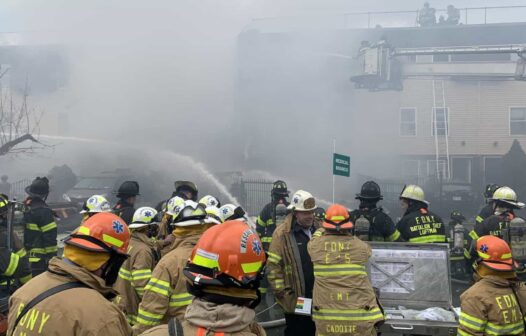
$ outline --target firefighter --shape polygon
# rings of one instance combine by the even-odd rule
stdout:
[[[224,221],[233,220],[240,220],[245,222],[249,221],[248,220],[246,216],[246,213],[242,207],[240,206],[236,206],[232,204],[224,204],[220,209]]]
[[[337,204],[333,204],[327,209],[324,221],[321,228],[316,231],[308,245],[308,251],[313,263],[315,280],[313,295],[313,307],[312,312],[318,335],[376,335],[375,326],[384,320],[384,316],[366,272],[366,265],[372,254],[371,248],[352,234],[353,225],[348,212],[344,206]]]
[[[514,268],[515,264],[512,258],[512,251],[505,241],[494,236],[482,236],[476,243],[477,262],[474,266],[476,283],[464,292],[460,297],[461,305],[461,311],[459,322],[458,335],[462,336],[477,335],[525,335],[525,329],[524,312],[526,312],[526,286],[518,280]]]
[[[122,219],[111,213],[100,213],[90,218],[66,239],[63,258],[54,257],[49,264],[49,269],[15,292],[10,300],[9,325],[8,335],[25,335],[29,336],[44,335],[115,335],[130,336],[132,331],[125,317],[115,304],[110,301],[116,294],[112,287],[117,277],[119,268],[125,260],[130,237],[129,229]]]
[[[178,196],[184,199],[185,200],[191,200],[195,202],[197,202],[198,196],[198,189],[195,183],[190,181],[179,180],[181,181],[177,181],[174,183],[175,189],[175,191],[173,196]]]
[[[220,208],[221,206],[221,204],[217,198],[211,195],[206,195],[200,199],[198,203],[201,204],[202,204],[206,207],[213,207]]]
[[[131,233],[129,252],[130,257],[124,262],[119,272],[119,276],[115,285],[115,289],[119,292],[119,296],[116,301],[119,307],[126,315],[128,321],[132,326],[136,322],[138,307],[144,293],[145,288],[151,277],[152,271],[160,258],[155,248],[152,238],[156,237],[157,233],[157,223],[153,221],[157,214],[156,209],[149,207],[141,207],[134,213],[133,222],[129,226]]]
[[[280,204],[289,205],[287,198],[289,195],[287,184],[283,180],[278,180],[273,183],[273,186],[271,192],[271,202],[265,205],[257,219],[256,224],[257,231],[263,243],[263,247],[267,252],[272,240],[273,233],[276,228],[276,207]]]
[[[414,243],[447,243],[444,225],[441,218],[427,209],[429,204],[424,198],[424,192],[418,185],[406,185],[400,195],[400,203],[404,214],[396,226],[400,233],[403,240]]]
[[[398,241],[400,238],[400,233],[396,228],[394,223],[390,217],[384,213],[382,208],[377,206],[378,202],[383,199],[379,185],[373,181],[367,181],[362,185],[360,193],[354,197],[360,201],[359,208],[350,213],[351,220],[354,224],[355,236],[367,241]]]
[[[11,190],[12,186],[11,183],[8,182],[8,176],[6,175],[2,175],[0,178],[0,194],[5,194],[3,195],[10,196],[11,194]]]
[[[488,217],[481,222],[476,224],[474,230],[475,236],[472,238],[477,239],[484,235],[493,235],[502,238],[502,230],[507,227],[507,225],[515,216],[514,210],[520,209],[524,208],[525,204],[518,201],[517,196],[514,190],[506,186],[497,189],[494,193],[491,199],[490,199],[493,205],[493,210],[494,214]]]
[[[436,24],[436,12],[435,8],[430,7],[430,4],[426,1],[423,8],[419,11],[418,16],[418,22],[420,26],[424,27],[431,26]]]
[[[83,205],[83,207],[80,213],[83,217],[82,216],[81,224],[86,221],[90,217],[101,212],[112,212],[111,206],[107,199],[103,196],[99,195],[94,195],[89,198],[86,201]]]
[[[13,231],[8,222],[8,212],[13,210],[9,208],[14,205],[9,203],[6,195],[0,195],[0,300],[7,303],[9,296],[18,288],[30,280],[32,275],[27,254],[21,241]],[[4,335],[7,330],[6,326],[7,318],[7,304],[4,308],[3,304],[0,308],[0,335]],[[11,233],[11,241],[8,247],[7,237]]]
[[[181,335],[222,335],[245,336],[264,336],[266,331],[255,322],[255,308],[259,301],[258,284],[263,273],[265,262],[265,253],[258,235],[244,223],[240,221],[229,221],[206,231],[197,243],[183,272],[186,278],[189,290],[196,298],[187,308],[184,319],[171,319],[168,325],[159,326],[142,334],[150,336]],[[178,327],[181,333],[174,332]],[[173,331],[170,331],[170,324]]]
[[[171,317],[176,317],[182,320],[187,306],[192,302],[193,296],[187,292],[186,283],[182,274],[183,269],[193,249],[203,232],[214,225],[207,217],[205,207],[189,199],[181,206],[176,207],[173,223],[176,247],[161,259],[154,269],[150,280],[145,288],[145,292],[139,307],[137,318],[137,323],[133,326],[135,335],[161,323],[166,323]]]
[[[481,223],[487,218],[493,215],[494,213],[494,208],[493,210],[494,205],[492,200],[493,194],[494,194],[496,190],[500,188],[500,186],[496,184],[488,184],[485,189],[484,194],[484,196],[486,200],[486,204],[480,211],[476,218],[476,223]]]
[[[300,190],[293,195],[291,204],[287,207],[292,213],[288,214],[283,224],[274,231],[273,238],[268,251],[268,271],[267,275],[268,281],[278,303],[284,311],[286,323],[285,335],[302,335],[309,336],[315,334],[315,326],[310,316],[295,314],[295,308],[298,301],[307,299],[311,300],[314,281],[313,265],[307,250],[307,245],[320,223],[314,217],[314,211],[317,207],[314,197],[308,192]]]
[[[138,182],[134,181],[124,181],[120,186],[115,196],[119,199],[113,209],[114,213],[121,217],[128,225],[132,222],[135,211],[135,204],[136,200],[139,195],[139,186]]]
[[[157,216],[160,220],[158,236],[157,238],[160,240],[166,240],[166,245],[160,248],[167,248],[173,241],[173,237],[171,229],[170,224],[173,220],[174,210],[176,207],[181,205],[184,203],[184,199],[178,196],[174,196],[168,201],[163,209],[159,211]]]
[[[49,180],[45,177],[37,177],[29,186],[25,188],[26,193],[29,195],[24,202],[26,209],[24,212],[24,245],[29,254],[29,260],[34,277],[47,269],[49,260],[56,255],[58,250],[57,243],[57,227],[53,212],[46,203],[46,199],[49,192]]]

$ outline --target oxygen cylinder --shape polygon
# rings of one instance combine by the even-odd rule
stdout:
[[[355,221],[354,226],[354,235],[363,241],[367,241],[369,240],[369,236],[370,222],[367,218],[362,215]]]
[[[463,251],[464,247],[464,228],[462,224],[459,223],[454,226],[453,231],[453,248],[457,250]]]
[[[509,222],[508,229],[504,230],[503,239],[508,242],[512,251],[513,258],[523,264],[526,262],[526,224],[525,220],[519,217],[516,217]]]
[[[275,212],[275,223],[276,227],[280,225],[284,222],[286,217],[288,213],[286,205],[282,203],[280,203],[276,205]]]

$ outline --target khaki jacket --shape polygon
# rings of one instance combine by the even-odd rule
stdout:
[[[121,311],[105,297],[116,294],[112,288],[106,286],[104,280],[84,269],[59,258],[55,257],[49,262],[49,270],[34,278],[14,293],[10,299],[9,326],[13,325],[18,314],[24,306],[41,293],[49,289],[68,282],[77,281],[84,283],[89,288],[76,288],[65,290],[47,298],[39,303],[26,314],[20,321],[14,332],[10,329],[7,335],[43,336],[63,335],[82,336],[105,335],[120,335],[127,336],[131,335],[132,331]]]
[[[313,317],[319,334],[330,335],[376,335],[375,325],[384,320],[384,316],[366,272],[366,265],[372,253],[371,249],[368,244],[349,234],[335,234],[322,228],[316,231],[308,245],[308,250],[314,265],[315,281],[313,295]]]
[[[150,280],[146,286],[142,301],[139,306],[137,318],[137,323],[133,326],[135,336],[146,330],[161,323],[166,323],[170,318],[176,317],[182,321],[187,306],[192,302],[193,296],[187,292],[186,283],[186,278],[183,274],[183,270],[193,249],[200,237],[200,233],[181,238],[178,247],[163,257],[154,269]]]
[[[267,277],[269,284],[275,295],[277,301],[286,313],[293,313],[295,309],[297,298],[305,295],[305,283],[303,275],[300,271],[300,260],[296,257],[298,253],[292,230],[293,214],[289,214],[286,218],[283,224],[277,227],[273,234],[268,253],[267,270]],[[315,221],[316,228],[320,224]]]
[[[526,312],[526,286],[517,280],[510,280],[495,276],[487,276],[482,278],[461,295],[461,313],[459,321],[460,326],[458,330],[458,335],[464,336],[469,335],[525,335],[523,315],[521,312]]]
[[[255,313],[253,309],[229,304],[224,304],[220,305],[197,299],[188,307],[184,320],[179,320],[183,328],[184,335],[189,336],[193,336],[198,335],[199,329],[203,329],[207,331],[206,335],[213,336],[211,335],[238,336],[265,336],[266,334],[263,328],[254,321],[255,317]],[[157,336],[165,336],[169,335],[167,325],[163,325],[154,328],[140,335]]]
[[[136,323],[138,307],[144,293],[145,288],[149,281],[156,263],[156,257],[154,251],[154,245],[151,239],[145,233],[133,232],[128,251],[129,257],[121,267],[117,281],[114,288],[119,294],[116,300],[118,307],[126,314],[128,321],[132,325]]]

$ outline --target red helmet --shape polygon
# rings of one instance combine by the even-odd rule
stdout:
[[[325,228],[331,230],[338,230],[336,231],[345,230],[351,230],[354,226],[350,219],[349,213],[347,209],[343,205],[337,204],[332,204],[327,210],[325,214],[325,219],[322,225]]]
[[[504,240],[495,236],[487,235],[477,239],[476,249],[478,256],[483,264],[489,268],[498,271],[513,271],[516,264],[512,258],[512,252],[508,244]]]
[[[130,232],[125,222],[113,213],[98,213],[89,218],[70,235],[63,243],[71,245],[84,249],[96,252],[109,252],[114,251],[120,254],[127,254],[130,237]]]
[[[204,232],[193,250],[183,274],[195,285],[207,285],[242,288],[257,288],[263,274],[266,257],[262,244],[257,233],[250,228],[246,223],[238,220],[232,220],[210,228]]]

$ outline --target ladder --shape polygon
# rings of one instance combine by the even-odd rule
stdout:
[[[449,112],[447,109],[445,94],[445,81],[433,79],[432,82],[433,104],[432,112],[433,122],[433,127],[435,146],[436,172],[437,178],[439,181],[443,179],[441,175],[442,171],[440,163],[442,160],[445,164],[443,175],[448,182],[451,178],[450,167],[450,159],[448,138],[449,136]],[[438,124],[441,120],[444,124],[443,134],[439,134]],[[439,118],[437,113],[438,109],[442,111],[442,114]],[[442,133],[442,128],[440,128],[440,129]]]

